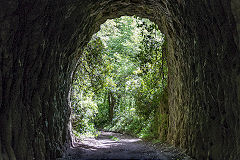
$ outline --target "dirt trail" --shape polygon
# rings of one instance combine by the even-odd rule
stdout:
[[[147,159],[170,160],[192,160],[188,157],[183,155],[177,151],[173,148],[171,148],[164,146],[157,146],[159,147],[154,146],[149,143],[145,142],[140,139],[118,133],[108,132],[104,132],[102,131],[100,135],[96,138],[87,138],[82,141],[77,143],[76,147],[68,149],[66,157],[60,160],[79,160],[102,159]]]

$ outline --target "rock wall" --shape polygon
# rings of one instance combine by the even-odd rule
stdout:
[[[213,3],[200,1],[193,3],[180,3],[180,6],[174,6],[169,10],[174,10],[173,17],[179,17],[172,23],[176,26],[175,30],[177,34],[173,34],[169,39],[169,63],[170,67],[169,72],[169,92],[170,120],[168,138],[174,144],[186,149],[186,151],[198,159],[240,159],[239,146],[240,139],[239,135],[240,131],[239,124],[239,93],[237,93],[239,70],[239,51],[234,40],[236,32],[236,26],[231,11],[230,3],[226,1],[217,1]]]
[[[69,143],[68,122],[70,112],[68,107],[69,91],[72,73],[82,49],[90,39],[92,34],[98,31],[100,25],[108,18],[114,18],[124,15],[135,15],[147,18],[157,23],[162,31],[168,38],[169,84],[169,115],[168,142],[185,149],[190,154],[197,159],[240,159],[240,107],[240,87],[239,28],[239,5],[238,0],[232,0],[232,4],[227,0],[208,1],[204,0],[195,1],[173,0],[92,0],[85,1],[65,0],[58,1],[44,0],[31,1],[27,0],[17,1],[9,0],[0,2],[0,63],[1,67],[0,74],[0,105],[0,160],[15,159],[21,160],[34,159],[54,159],[62,154],[65,145]]]

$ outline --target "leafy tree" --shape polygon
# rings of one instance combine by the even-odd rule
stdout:
[[[77,133],[95,132],[94,126],[111,130],[127,132],[142,136],[151,134],[153,128],[156,120],[156,110],[167,85],[167,80],[166,43],[163,36],[155,24],[146,19],[125,16],[120,18],[108,21],[101,26],[101,30],[95,34],[83,52],[79,60],[79,64],[74,77],[72,95],[73,119],[74,128]]]

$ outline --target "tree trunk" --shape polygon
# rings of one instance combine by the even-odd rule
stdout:
[[[112,91],[109,91],[108,94],[109,110],[109,118],[110,122],[112,122],[114,114],[114,111],[115,99],[113,94]]]

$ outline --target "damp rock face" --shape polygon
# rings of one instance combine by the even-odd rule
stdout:
[[[99,30],[99,26],[109,18],[116,18],[122,15],[136,15],[141,17],[148,18],[158,24],[162,32],[166,35],[168,42],[169,81],[168,86],[169,126],[167,136],[167,142],[186,150],[188,154],[197,159],[211,159],[216,160],[220,159],[235,160],[240,158],[240,45],[239,41],[240,31],[240,4],[238,0],[195,1],[191,0],[90,0],[83,1],[69,0],[54,1],[46,0],[33,1],[27,0],[19,1],[9,0],[0,2],[0,63],[1,67],[0,74],[0,160],[54,159],[62,156],[64,149],[70,142],[68,127],[70,112],[68,101],[72,74],[82,49],[90,39],[93,34]]]

